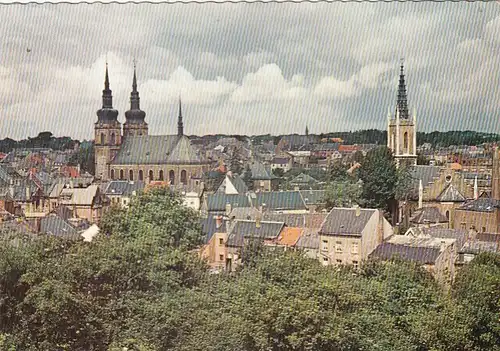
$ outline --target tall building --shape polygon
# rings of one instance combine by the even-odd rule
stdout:
[[[121,125],[118,119],[118,111],[113,109],[111,91],[109,87],[108,68],[106,64],[105,85],[103,92],[103,107],[97,112],[98,120],[95,125],[96,178],[106,181],[111,180],[136,180],[148,182],[155,181],[167,181],[172,185],[197,186],[201,180],[203,173],[209,170],[210,163],[193,148],[189,138],[184,133],[181,103],[179,98],[179,114],[177,124],[178,133],[174,135],[149,135],[148,125],[145,121],[146,113],[140,109],[135,64],[130,103],[130,110],[125,112],[125,121],[122,134]]]
[[[405,165],[411,166],[417,164],[417,157],[416,148],[417,144],[416,137],[416,112],[414,111],[413,116],[410,116],[408,105],[404,71],[404,66],[401,65],[396,107],[394,115],[393,116],[389,108],[387,134],[387,145],[392,151],[398,166]]]

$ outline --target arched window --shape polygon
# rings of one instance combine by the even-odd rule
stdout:
[[[404,135],[404,145],[403,147],[405,152],[408,152],[408,132],[405,132]]]
[[[105,138],[105,134],[103,133],[101,133],[101,135],[100,140],[102,145],[104,145],[106,142]]]
[[[138,175],[139,181],[143,181],[144,180],[143,177],[143,170],[139,170]]]
[[[115,133],[113,133],[111,134],[110,143],[112,145],[114,145],[116,141],[115,140]]]
[[[175,175],[174,170],[170,170],[169,173],[169,180],[171,185],[175,184]]]
[[[114,180],[115,180],[115,170],[113,169],[111,169],[110,174],[111,179]]]
[[[159,180],[162,181],[164,180],[164,174],[163,170],[160,170],[159,173]]]
[[[134,180],[134,174],[133,170],[129,170],[129,180],[132,181]]]
[[[445,213],[445,215],[448,221],[450,220],[450,211],[447,210]]]
[[[186,170],[182,170],[181,173],[181,180],[180,180],[182,184],[186,185],[187,183],[187,174]]]
[[[153,170],[149,170],[149,181],[153,181],[154,179],[154,175]]]
[[[122,168],[120,171],[120,180],[123,180],[124,178],[124,171]]]

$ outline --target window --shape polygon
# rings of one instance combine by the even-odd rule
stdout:
[[[163,170],[160,170],[159,173],[159,180],[162,181],[164,180],[164,174]]]
[[[222,254],[219,255],[219,260],[222,261],[224,260],[224,255]]]
[[[129,173],[129,180],[132,181],[134,180],[134,175],[133,170],[130,170]]]
[[[112,133],[111,135],[110,144],[113,145],[115,144],[115,133]]]
[[[354,268],[358,268],[359,264],[358,265],[358,261],[352,261],[352,263],[354,267]]]
[[[154,179],[154,175],[153,170],[149,170],[149,181],[153,181]]]
[[[124,178],[124,171],[122,168],[120,171],[120,180],[123,180]]]
[[[445,215],[448,221],[449,221],[450,217],[450,212],[448,211],[446,211]]]
[[[344,251],[342,249],[342,242],[340,241],[336,241],[336,252],[340,252]]]
[[[322,243],[322,250],[324,251],[328,251],[328,240],[323,240]]]
[[[351,253],[354,254],[358,254],[359,252],[359,245],[358,243],[354,243],[352,244]]]
[[[222,246],[224,245],[224,239],[223,238],[219,238],[219,245]]]
[[[180,175],[181,179],[180,180],[182,184],[186,185],[187,183],[187,174],[186,170],[182,170]]]
[[[482,228],[482,232],[485,233],[486,231],[486,227],[483,226]]]
[[[467,222],[462,222],[461,225],[461,229],[464,229],[465,230],[467,226],[466,223]]]
[[[174,170],[170,170],[169,173],[169,180],[170,184],[174,185],[175,183],[175,174]]]
[[[105,143],[105,134],[103,133],[101,133],[101,139],[100,137],[101,143],[103,146]]]
[[[139,170],[138,174],[139,180],[139,181],[143,181],[143,170]]]
[[[115,180],[115,171],[113,168],[110,173],[110,176],[112,180]]]
[[[328,258],[327,257],[323,257],[323,262],[326,262],[324,263],[328,262]]]
[[[405,132],[404,135],[404,145],[403,147],[405,152],[408,152],[408,132]]]
[[[341,259],[337,259],[336,262],[338,264],[342,264],[342,260]]]

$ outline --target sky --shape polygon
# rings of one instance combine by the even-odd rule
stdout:
[[[93,127],[97,119],[96,112],[100,107],[107,59],[114,106],[119,112],[119,121],[124,122],[125,111],[129,109],[134,57],[137,63],[138,90],[151,134],[176,134],[178,98],[182,96],[185,133],[199,135],[220,133],[245,135],[304,133],[307,124],[310,134],[386,127],[388,110],[395,110],[400,61],[404,60],[410,111],[416,110],[418,131],[473,130],[500,133],[500,1],[486,3],[371,3],[137,4],[58,4],[0,5],[0,115],[0,139],[34,137],[41,131],[51,131],[54,135],[85,139],[93,138]]]

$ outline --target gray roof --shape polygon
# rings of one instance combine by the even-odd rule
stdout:
[[[434,264],[436,260],[440,254],[440,249],[438,248],[420,247],[401,245],[385,242],[378,246],[368,257],[375,258],[385,260],[389,260],[398,258],[404,260],[416,262],[422,264]]]
[[[450,183],[441,193],[437,198],[438,201],[447,202],[465,202],[466,200],[465,196],[457,189]]]
[[[468,202],[461,206],[458,210],[474,211],[481,212],[493,212],[495,209],[500,207],[500,201],[494,199],[488,198],[478,198],[478,199]]]
[[[290,181],[291,184],[307,184],[318,183],[318,180],[304,173],[302,173],[300,174]]]
[[[240,247],[244,245],[244,239],[249,238],[262,239],[260,240],[277,238],[282,230],[284,226],[284,222],[275,222],[261,221],[259,228],[256,221],[246,220],[238,220],[234,222],[234,223],[228,235],[227,245],[233,247]]]
[[[466,230],[460,229],[441,228],[437,227],[425,227],[421,228],[422,234],[427,235],[434,238],[451,239],[456,239],[457,247],[460,250],[464,244],[467,238],[468,234]]]
[[[226,185],[227,187],[226,182],[230,180],[231,183],[235,188],[238,193],[242,195],[246,194],[248,192],[248,188],[245,183],[241,178],[240,176],[236,174],[232,175],[226,174],[225,178],[217,190],[217,193],[225,193]]]
[[[223,219],[221,227],[217,228],[217,226],[216,219],[212,216],[208,216],[207,218],[203,218],[201,219],[201,223],[202,231],[205,236],[205,243],[208,243],[212,237],[216,232],[226,232],[226,221],[224,220]]]
[[[133,196],[132,195],[134,191],[139,192],[145,188],[145,183],[140,181],[128,181],[116,180],[114,181],[110,181],[106,187],[104,193],[108,195]]]
[[[424,207],[417,210],[414,215],[410,218],[410,222],[419,224],[432,223],[446,223],[450,221],[440,212],[438,208],[434,207]]]
[[[72,238],[79,239],[78,230],[72,225],[66,221],[62,218],[54,214],[51,214],[41,219],[41,224],[40,231],[47,234],[74,239]]]
[[[242,207],[252,207],[249,198],[245,195],[236,194],[236,195],[217,193],[215,194],[208,194],[206,200],[207,207],[207,211],[226,211],[226,204],[230,204],[231,208]]]
[[[306,249],[314,249],[318,250],[319,248],[320,239],[317,230],[305,230],[303,234],[298,240],[295,246],[299,248]]]
[[[189,138],[185,136],[180,137],[176,135],[155,136],[149,135],[147,136],[129,136],[125,138],[118,153],[112,162],[113,165],[150,164],[197,164],[204,163],[191,145]]]
[[[427,187],[438,178],[441,171],[441,168],[437,166],[420,165],[416,165],[411,168],[410,172],[413,179],[414,180],[413,185],[414,190],[418,192],[419,185],[419,181],[422,180],[422,184],[425,190],[426,186]]]
[[[360,236],[366,225],[370,219],[376,212],[376,210],[370,209],[359,209],[359,216],[356,216],[356,209],[352,208],[333,208],[324,221],[319,234],[326,235],[349,235]]]
[[[254,206],[258,207],[265,205],[265,209],[268,210],[278,211],[283,210],[306,210],[307,207],[299,191],[277,191],[273,192],[262,192],[256,193],[256,198],[252,201],[254,201]]]
[[[326,203],[325,198],[325,190],[301,190],[300,193],[306,205],[315,205],[322,204]]]
[[[267,168],[262,163],[258,162],[254,162],[251,166],[252,178],[254,180],[270,180],[278,178],[272,174],[271,170]]]

